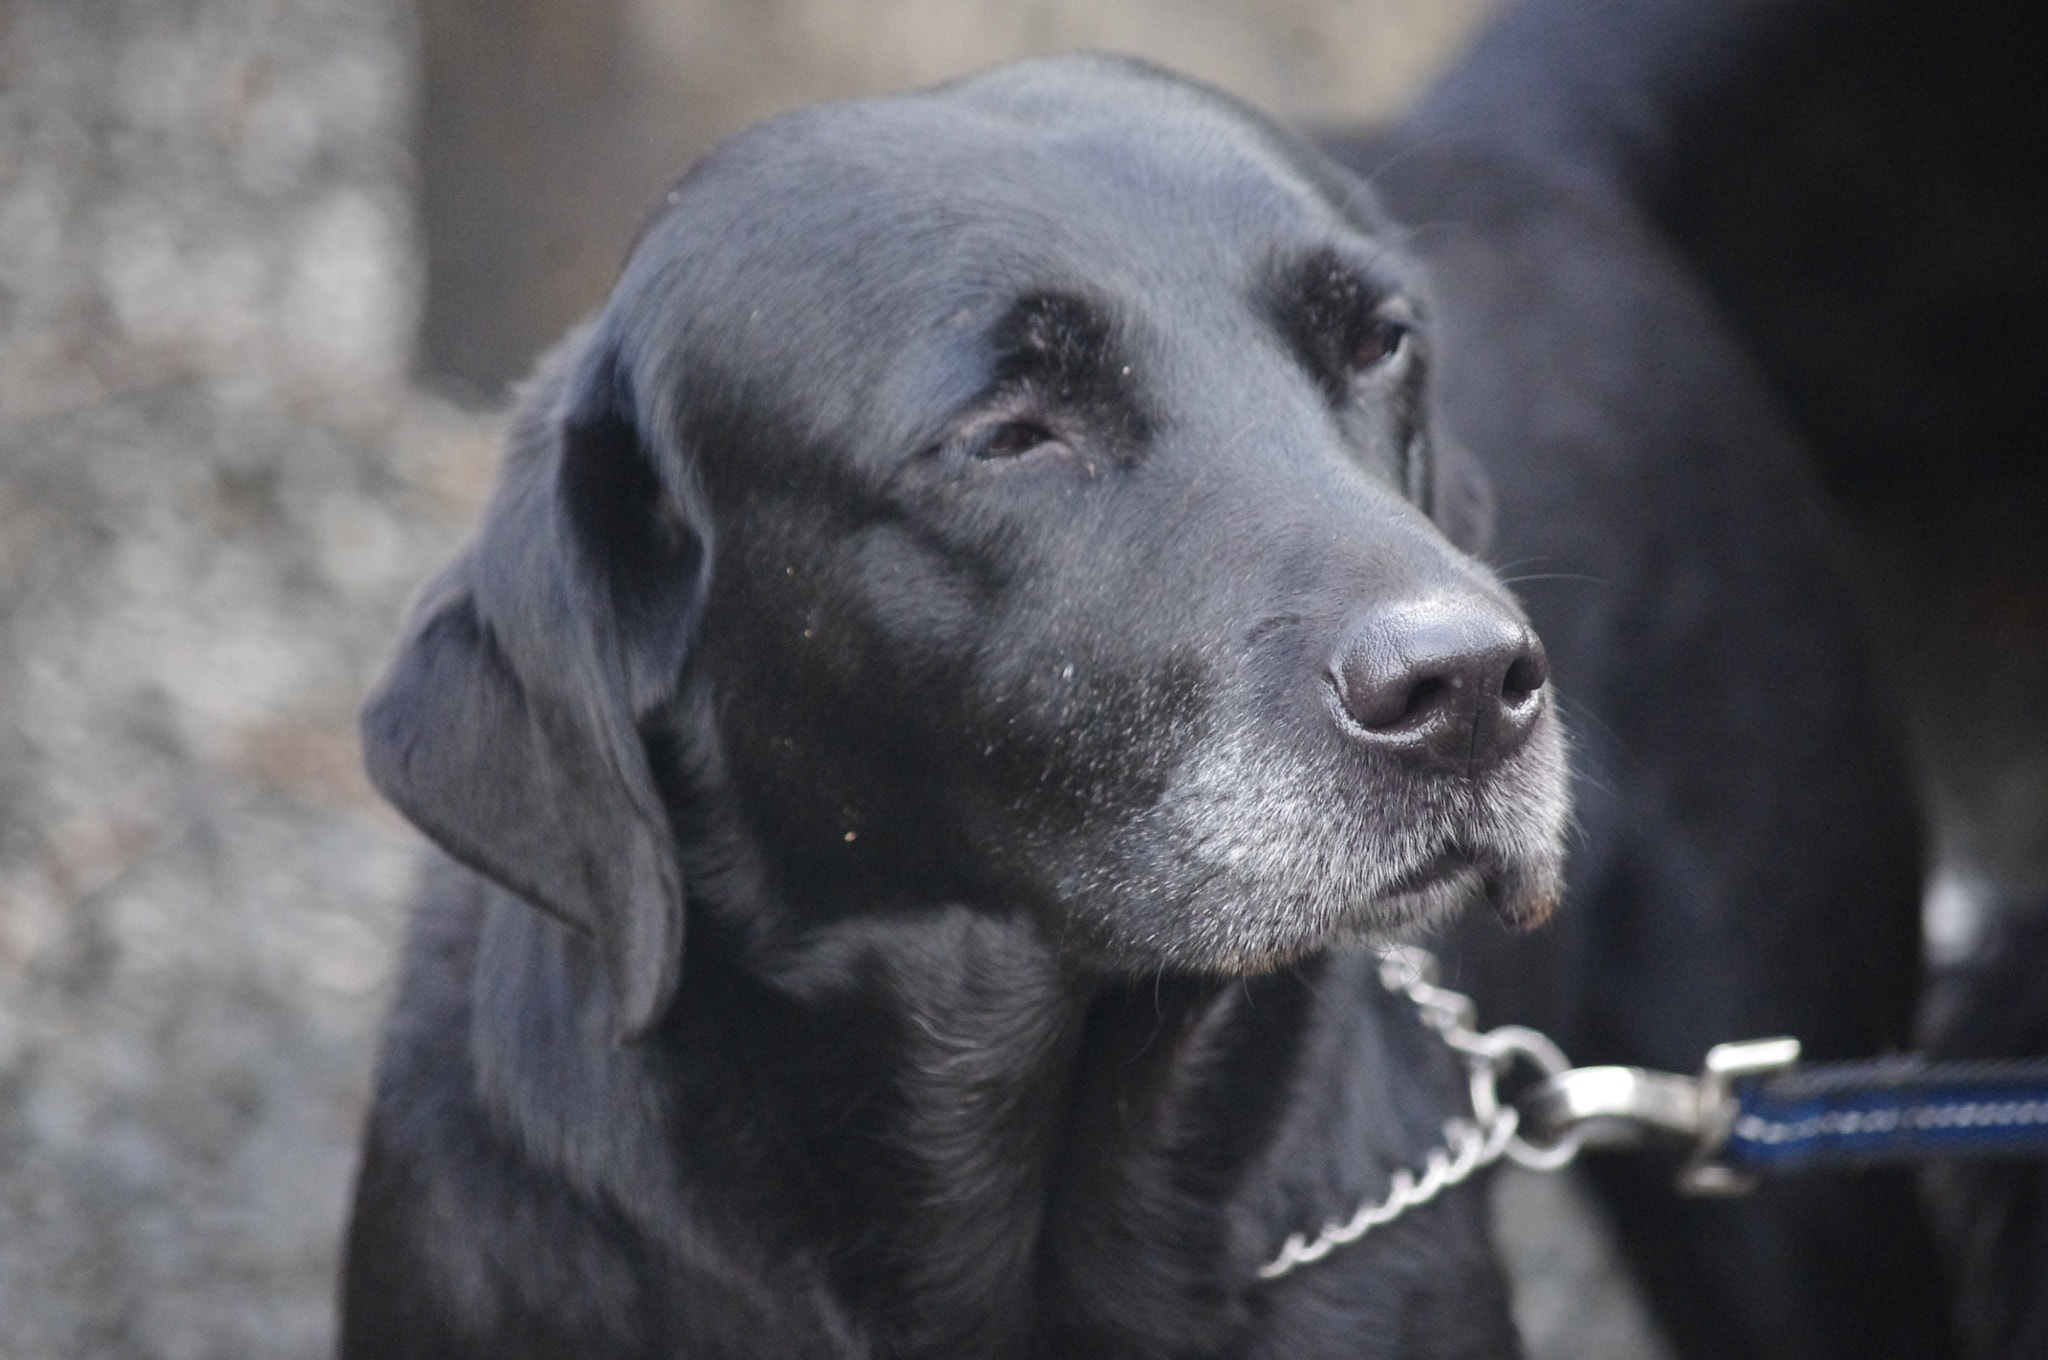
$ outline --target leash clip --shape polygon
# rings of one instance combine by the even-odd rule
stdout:
[[[1415,946],[1394,946],[1381,953],[1379,972],[1383,987],[1412,1001],[1420,1018],[1466,1065],[1472,1117],[1454,1116],[1443,1125],[1444,1144],[1428,1151],[1421,1174],[1403,1167],[1392,1172],[1385,1197],[1360,1203],[1348,1219],[1326,1221],[1316,1233],[1295,1232],[1256,1274],[1260,1281],[1276,1280],[1391,1222],[1504,1158],[1532,1170],[1558,1170],[1569,1164],[1583,1147],[1630,1147],[1656,1131],[1694,1140],[1694,1154],[1679,1177],[1679,1188],[1689,1194],[1733,1194],[1749,1190],[1755,1178],[1717,1160],[1741,1111],[1732,1085],[1737,1079],[1788,1068],[1799,1059],[1798,1040],[1777,1039],[1718,1045],[1709,1051],[1700,1078],[1623,1066],[1572,1068],[1559,1046],[1539,1031],[1512,1024],[1480,1032],[1472,998],[1440,985],[1437,959]],[[1503,1099],[1497,1084],[1519,1063],[1533,1066],[1542,1078],[1514,1101]]]
[[[1317,1233],[1295,1232],[1256,1276],[1269,1281],[1322,1258],[1505,1158],[1530,1169],[1559,1170],[1584,1147],[1626,1149],[1659,1135],[1692,1148],[1674,1188],[1693,1197],[1744,1194],[1757,1184],[1756,1169],[1777,1171],[1801,1166],[1911,1161],[1936,1156],[2048,1156],[2048,1059],[1932,1063],[1912,1058],[1814,1064],[1799,1075],[1764,1084],[1758,1078],[1789,1073],[1800,1063],[1800,1041],[1785,1037],[1720,1044],[1709,1049],[1698,1077],[1627,1066],[1572,1067],[1552,1039],[1516,1024],[1481,1032],[1472,998],[1440,985],[1437,959],[1421,948],[1397,945],[1380,954],[1380,983],[1413,1003],[1420,1018],[1465,1064],[1472,1115],[1447,1119],[1441,1145],[1428,1151],[1421,1171],[1394,1170],[1384,1198],[1362,1202],[1349,1219],[1327,1221]],[[1533,1067],[1541,1078],[1512,1100],[1498,1086],[1521,1063]]]
[[[1693,1153],[1676,1180],[1680,1192],[1697,1196],[1741,1194],[1753,1188],[1757,1178],[1719,1160],[1741,1107],[1733,1086],[1739,1079],[1787,1070],[1797,1063],[1801,1046],[1796,1039],[1776,1038],[1716,1045],[1708,1053],[1698,1078],[1628,1066],[1579,1067],[1558,1072],[1531,1089],[1518,1102],[1523,1126],[1533,1143],[1616,1149],[1636,1148],[1656,1134],[1692,1141]]]
[[[1726,1196],[1746,1193],[1756,1186],[1756,1174],[1737,1169],[1719,1159],[1731,1133],[1741,1105],[1733,1089],[1735,1080],[1787,1071],[1797,1065],[1801,1048],[1797,1038],[1779,1038],[1719,1044],[1708,1051],[1698,1086],[1700,1127],[1694,1155],[1680,1174],[1675,1187],[1682,1193],[1695,1196]]]

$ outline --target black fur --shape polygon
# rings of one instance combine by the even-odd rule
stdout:
[[[1337,148],[1374,186],[1436,287],[1436,356],[1449,432],[1482,458],[1496,488],[1496,553],[1545,639],[1574,734],[1575,805],[1584,832],[1557,930],[1515,941],[1482,927],[1465,933],[1461,976],[1483,994],[1487,1021],[1522,1020],[1554,1034],[1575,1059],[1694,1071],[1710,1043],[1786,1033],[1803,1039],[1809,1058],[1867,1056],[1908,1046],[1919,979],[1920,830],[1911,779],[1860,633],[1844,559],[1811,454],[1739,335],[1673,241],[1722,211],[1734,216],[1789,126],[1735,145],[1724,132],[1771,116],[1744,101],[1746,75],[1771,58],[1812,5],[1671,0],[1532,0],[1512,7],[1397,131]],[[1702,1203],[1670,1195],[1670,1164],[1622,1156],[1592,1162],[1626,1248],[1683,1355],[1720,1357],[1939,1356],[1952,1353],[1939,1265],[1908,1175],[1888,1170],[1774,1182],[1744,1201]],[[1697,161],[1702,136],[1721,154],[1719,182],[1672,223],[1657,216]],[[1742,265],[1761,288],[1784,266],[1752,242]],[[1803,336],[1803,353],[1847,369],[1860,360]],[[1834,73],[1830,48],[1810,68]]]
[[[1517,1350],[1472,1184],[1281,1283],[1253,1278],[1286,1237],[1384,1193],[1392,1169],[1419,1163],[1461,1101],[1459,1069],[1358,952],[1486,897],[1506,918],[1539,919],[1556,896],[1565,808],[1562,740],[1533,636],[1499,582],[1472,558],[1491,505],[1474,462],[1434,432],[1429,299],[1354,179],[1224,98],[1133,64],[1079,59],[1024,64],[930,93],[821,108],[767,123],[711,154],[669,196],[603,312],[549,361],[522,403],[500,489],[474,547],[430,590],[363,728],[377,784],[448,851],[424,892],[378,1085],[348,1248],[342,1350],[348,1356],[1512,1356]]]
[[[2041,456],[2048,387],[2034,378],[2048,363],[2048,108],[2039,75],[2048,64],[2048,25],[2039,6],[1980,0],[1929,7],[1909,0],[1781,0],[1740,23],[1712,17],[1738,37],[1737,55],[1667,110],[1666,150],[1630,186],[1717,295],[1807,436],[1828,486],[1853,517],[1886,649],[1902,683],[1944,866],[1972,885],[1986,924],[1972,951],[1942,959],[1920,1019],[1920,1043],[1933,1056],[2038,1056],[2048,1052],[2048,853],[2041,798],[2010,791],[2044,787],[2048,746],[2039,697],[2048,676],[2048,460]],[[1920,1178],[1940,1231],[1958,1326],[1970,1355],[2015,1360],[2048,1354],[2048,1232],[2041,1161],[1933,1164]]]

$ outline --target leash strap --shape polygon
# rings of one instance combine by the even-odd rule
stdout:
[[[1718,1156],[1730,1166],[1749,1172],[1774,1173],[1814,1167],[1892,1164],[1941,1157],[2048,1155],[2048,1060],[1934,1062],[1905,1058],[1809,1064],[1783,1073],[1737,1081],[1732,1090],[1738,1106]]]

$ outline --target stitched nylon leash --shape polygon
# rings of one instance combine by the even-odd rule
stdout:
[[[1437,961],[1424,950],[1402,945],[1381,955],[1380,982],[1414,1002],[1420,1016],[1467,1064],[1472,1114],[1446,1121],[1443,1145],[1428,1152],[1420,1171],[1395,1170],[1383,1197],[1364,1201],[1349,1218],[1329,1221],[1315,1234],[1295,1233],[1257,1273],[1260,1280],[1275,1280],[1396,1219],[1503,1158],[1539,1171],[1563,1168],[1584,1148],[1628,1148],[1659,1137],[1690,1142],[1693,1154],[1678,1178],[1678,1189],[1691,1194],[1736,1194],[1751,1188],[1759,1175],[1804,1169],[1908,1162],[1940,1157],[2048,1156],[2048,1059],[1938,1062],[1915,1058],[1799,1065],[1799,1042],[1785,1038],[1717,1045],[1698,1077],[1620,1066],[1572,1068],[1555,1043],[1537,1031],[1515,1025],[1479,1032],[1471,998],[1437,985]],[[1498,1083],[1521,1061],[1531,1064],[1542,1078],[1511,1103],[1500,1098]]]
[[[1932,1062],[1904,1059],[1818,1064],[1781,1075],[1737,1083],[1735,1094],[1739,1104],[1721,1155],[1731,1165],[1760,1173],[1818,1166],[1896,1163],[1938,1157],[2039,1155],[2048,1151],[2048,1061]]]

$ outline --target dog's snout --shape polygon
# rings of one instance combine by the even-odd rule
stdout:
[[[1355,626],[1330,663],[1328,676],[1336,695],[1340,724],[1352,740],[1434,768],[1477,774],[1512,754],[1528,736],[1544,709],[1547,662],[1540,639],[1510,608],[1489,599],[1468,597],[1405,602],[1376,609]]]

